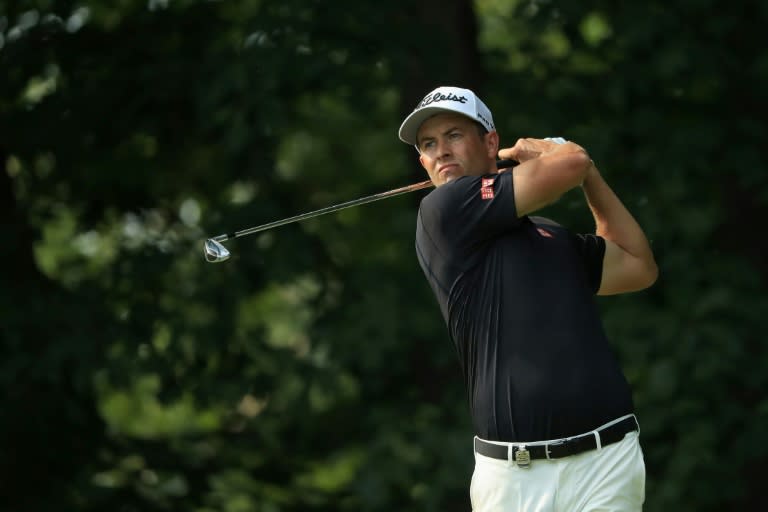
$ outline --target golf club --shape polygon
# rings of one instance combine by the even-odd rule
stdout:
[[[422,182],[338,204],[280,220],[234,232],[230,234],[223,234],[207,239],[204,244],[204,253],[206,261],[213,263],[226,261],[230,256],[230,251],[221,243],[228,240],[245,236],[264,231],[291,223],[297,222],[344,209],[415,191],[433,186],[430,179]],[[500,160],[496,162],[498,170],[517,166],[517,162],[513,160]]]

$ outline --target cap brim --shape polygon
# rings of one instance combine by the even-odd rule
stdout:
[[[417,145],[417,136],[420,126],[429,118],[440,113],[457,113],[463,115],[463,113],[441,107],[431,107],[427,106],[411,113],[402,123],[399,130],[399,138],[404,142],[413,145]]]

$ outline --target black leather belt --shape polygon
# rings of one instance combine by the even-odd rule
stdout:
[[[522,467],[526,467],[533,459],[558,459],[598,448],[595,435],[591,432],[574,437],[561,439],[544,444],[528,445],[524,443],[514,443],[512,447],[512,459]],[[634,416],[630,416],[624,420],[598,431],[601,446],[606,446],[622,440],[627,433],[638,430],[638,425]],[[510,455],[508,445],[502,445],[494,444],[475,438],[474,446],[476,453],[488,457],[504,460],[508,460]]]

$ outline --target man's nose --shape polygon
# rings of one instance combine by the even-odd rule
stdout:
[[[442,139],[437,140],[437,153],[438,157],[443,157],[451,155],[451,145],[448,140]]]

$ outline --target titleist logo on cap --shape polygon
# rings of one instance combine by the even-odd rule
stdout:
[[[464,96],[458,96],[452,93],[444,94],[440,92],[429,93],[417,106],[416,109],[417,110],[424,107],[436,102],[449,101],[454,101],[462,104],[466,103],[468,99]]]
[[[414,109],[406,118],[400,126],[399,135],[400,139],[407,143],[416,145],[418,131],[421,125],[431,117],[443,113],[453,113],[465,116],[479,123],[489,132],[495,130],[490,110],[471,90],[457,87],[442,86],[431,91],[416,105]]]

